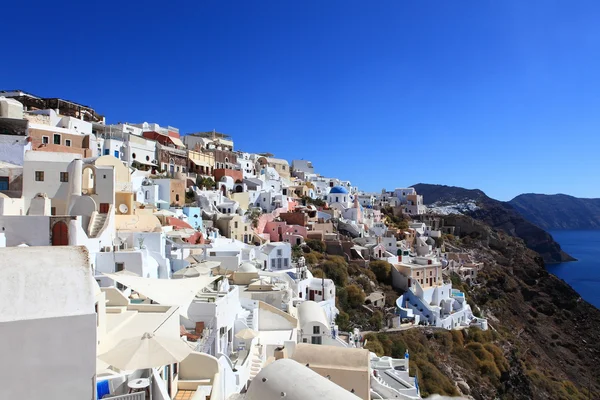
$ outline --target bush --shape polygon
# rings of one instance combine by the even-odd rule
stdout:
[[[314,278],[326,278],[326,276],[323,270],[318,268],[316,268],[312,270],[312,274]]]
[[[369,269],[375,274],[376,278],[379,283],[384,284],[391,285],[392,281],[391,272],[392,265],[386,261],[379,260],[377,261],[372,261],[369,265]]]
[[[364,290],[366,294],[370,294],[372,291],[372,287],[370,282],[369,279],[363,276],[361,276],[356,279],[356,283]]]
[[[306,244],[313,250],[320,253],[324,253],[326,249],[326,247],[325,243],[319,240],[314,239],[310,239],[306,241]]]
[[[311,252],[304,255],[306,263],[310,266],[313,266],[317,264],[318,262],[318,260],[314,253]]]
[[[364,304],[365,298],[365,294],[363,290],[359,286],[355,285],[350,285],[346,287],[348,305],[352,308],[357,308]]]
[[[350,321],[350,317],[346,312],[342,311],[340,311],[336,318],[336,323],[341,331],[349,331],[351,330]]]
[[[342,265],[336,260],[328,260],[323,263],[322,268],[328,278],[333,280],[336,286],[346,286],[348,279],[348,272],[346,266]]]
[[[369,322],[369,323],[373,328],[375,330],[381,330],[383,326],[383,314],[378,310],[374,312],[374,314],[370,317]]]

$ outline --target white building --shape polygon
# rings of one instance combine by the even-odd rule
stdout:
[[[96,322],[94,285],[88,252],[82,247],[14,247],[0,249],[0,340],[0,351],[3,361],[0,366],[1,385],[0,399],[94,399],[94,378],[96,371]]]
[[[263,268],[273,271],[282,270],[286,270],[292,268],[291,261],[291,247],[290,243],[282,242],[274,242],[263,245],[256,254],[256,259],[259,261]]]

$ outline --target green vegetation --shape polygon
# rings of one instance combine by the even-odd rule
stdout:
[[[392,285],[392,278],[391,273],[392,265],[386,261],[380,260],[375,261],[371,261],[369,264],[369,268],[374,274],[378,282],[381,284]]]
[[[310,249],[316,252],[320,253],[324,253],[326,249],[326,247],[325,243],[319,240],[313,239],[307,239],[306,243]]]
[[[196,181],[196,186],[200,188],[210,189],[216,187],[216,183],[215,182],[212,178],[208,177],[197,176]]]

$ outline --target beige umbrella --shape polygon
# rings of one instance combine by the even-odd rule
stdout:
[[[105,353],[98,356],[99,359],[121,370],[132,370],[153,368],[175,363],[179,362],[186,358],[193,350],[180,339],[178,339],[156,336],[150,333],[145,333],[141,338],[137,337],[126,339],[120,342],[117,346]]]
[[[153,215],[157,216],[172,217],[176,215],[175,213],[167,210],[165,210],[164,209],[153,213]]]
[[[210,275],[210,269],[206,269],[205,267],[195,265],[191,265],[184,268],[173,273],[172,278],[186,278],[204,276]]]
[[[259,333],[254,330],[250,328],[245,328],[237,333],[235,336],[236,338],[244,340],[250,340],[260,335],[259,334]]]

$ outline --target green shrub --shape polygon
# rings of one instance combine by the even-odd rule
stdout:
[[[313,250],[320,253],[324,253],[326,249],[326,244],[323,242],[319,240],[313,239],[307,239],[306,244]]]
[[[365,294],[363,290],[359,286],[355,285],[349,285],[346,287],[348,306],[353,308],[357,308],[364,304],[365,298]]]
[[[373,314],[369,319],[369,323],[373,328],[375,330],[381,330],[383,326],[383,314],[378,310],[373,313]],[[391,345],[391,340],[390,343]]]
[[[347,331],[351,330],[350,321],[350,317],[346,312],[342,311],[340,311],[336,318],[336,323],[341,331]]]
[[[376,278],[379,283],[384,284],[391,285],[392,281],[391,272],[392,265],[386,261],[379,260],[377,261],[373,261],[369,263],[369,268],[374,274]]]
[[[341,265],[335,261],[331,260],[328,260],[323,263],[322,268],[328,278],[333,280],[336,286],[346,286],[348,279],[348,272],[346,267]]]

